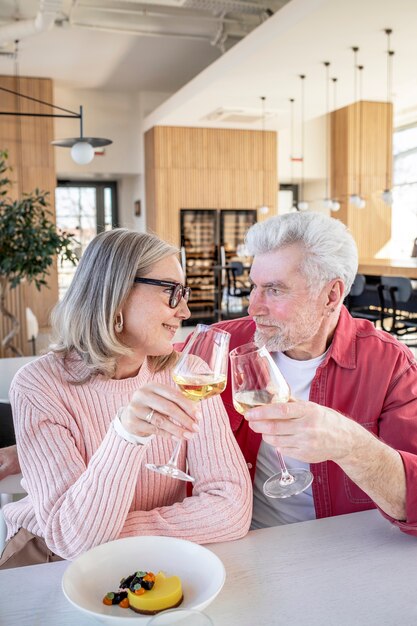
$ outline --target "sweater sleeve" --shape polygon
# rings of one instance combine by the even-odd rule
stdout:
[[[71,559],[93,546],[117,538],[129,510],[136,484],[138,468],[146,446],[136,446],[120,438],[111,426],[94,454],[86,465],[74,438],[74,432],[68,427],[69,418],[62,407],[54,406],[49,399],[39,394],[34,402],[30,401],[16,390],[12,392],[13,412],[21,417],[16,421],[16,436],[25,486],[34,510],[40,534],[44,537],[48,547],[61,557]],[[37,403],[43,404],[41,411]]]
[[[16,436],[25,484],[36,521],[24,526],[43,537],[51,550],[65,559],[72,559],[94,546],[124,536],[152,534],[186,538],[198,542],[221,541],[241,537],[247,532],[251,520],[252,498],[247,468],[232,434],[221,402],[218,398],[202,403],[204,417],[198,434],[186,445],[189,470],[196,480],[192,497],[185,498],[183,489],[175,491],[174,480],[149,473],[144,464],[159,448],[165,461],[166,443],[158,437],[143,446],[136,446],[120,438],[112,426],[98,416],[110,399],[103,398],[103,405],[94,407],[90,399],[83,410],[81,401],[76,409],[83,412],[74,419],[74,407],[68,408],[59,396],[46,386],[40,387],[40,375],[31,378],[21,375],[11,387],[11,399],[16,420]],[[146,507],[153,499],[152,489],[159,495],[159,502],[168,506]],[[138,492],[143,503],[139,511],[136,505]],[[94,452],[89,456],[86,451],[87,446]],[[167,373],[164,382],[171,379]]]
[[[208,543],[238,539],[246,534],[250,525],[252,513],[252,490],[249,473],[242,454],[232,433],[226,412],[219,396],[201,402],[201,407],[203,416],[200,423],[200,433],[187,444],[188,471],[195,479],[192,496],[170,506],[153,509],[149,511],[135,511],[128,514],[121,536],[129,536],[138,534],[167,535],[191,540],[200,543]]]

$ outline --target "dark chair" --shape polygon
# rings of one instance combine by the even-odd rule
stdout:
[[[0,448],[6,447],[16,444],[15,435],[13,421],[12,411],[10,403],[6,402],[0,401]]]
[[[22,474],[9,475],[0,480],[0,553],[4,548],[7,530],[2,511],[2,507],[13,500],[14,494],[22,494],[26,492],[21,485]],[[16,444],[11,405],[7,401],[0,401],[0,447],[3,448]]]
[[[228,315],[233,308],[236,308],[236,299],[240,299],[240,303],[238,302],[239,315],[244,315],[247,311],[248,302],[247,301],[251,291],[245,268],[242,262],[238,261],[232,261],[228,264],[227,271],[227,286],[226,290],[227,294],[226,306]]]
[[[248,297],[250,293],[250,287],[246,278],[245,277],[245,272],[243,263],[239,261],[233,261],[229,263],[227,271],[227,291],[229,296],[234,297]]]
[[[407,335],[417,333],[417,293],[413,288],[411,280],[405,277],[385,276],[381,276],[381,286],[379,291],[382,314],[381,323],[383,329],[395,335],[399,338],[403,337]],[[416,346],[417,337],[413,342],[405,341],[407,345]]]
[[[346,306],[350,311],[351,306],[351,302],[353,297],[357,297],[362,295],[365,289],[366,280],[364,274],[357,274],[351,287],[349,293],[346,298]]]
[[[366,319],[370,321],[375,325],[381,318],[380,298],[378,292],[380,281],[380,277],[366,277],[362,274],[357,274],[353,283],[350,291],[345,300],[346,306],[353,317],[358,318]]]

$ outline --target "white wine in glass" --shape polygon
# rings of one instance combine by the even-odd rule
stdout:
[[[226,385],[226,375],[222,374],[215,378],[211,373],[201,374],[195,377],[191,376],[188,378],[174,373],[173,378],[183,394],[192,400],[199,401],[213,396],[223,392]]]
[[[230,333],[199,323],[180,356],[172,372],[173,378],[183,394],[192,400],[197,401],[203,400],[222,393],[226,386]],[[167,464],[157,465],[152,463],[146,464],[147,468],[155,472],[181,480],[193,482],[194,478],[178,468],[177,463],[182,441],[178,439],[172,455]]]
[[[290,397],[290,389],[285,379],[269,353],[265,347],[258,348],[253,342],[236,348],[230,353],[233,399],[234,408],[241,414],[255,407],[269,404],[289,402]],[[302,468],[288,471],[283,457],[277,448],[276,451],[281,471],[271,477],[264,483],[263,490],[268,497],[277,498],[286,498],[303,492],[312,484],[313,476],[310,471]]]

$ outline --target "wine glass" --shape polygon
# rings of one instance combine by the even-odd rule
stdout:
[[[199,401],[221,393],[226,388],[230,333],[202,324],[198,324],[189,341],[186,345],[172,372],[173,378],[183,394],[192,400]],[[147,468],[155,472],[181,480],[193,482],[194,478],[178,468],[177,463],[182,441],[178,439],[172,455],[167,464],[159,465],[151,463],[146,464]]]
[[[290,389],[285,379],[269,353],[265,347],[258,348],[255,343],[248,343],[235,349],[230,353],[233,397],[233,403],[236,410],[242,414],[251,408],[267,404],[288,402],[290,398]],[[311,485],[313,478],[311,472],[303,468],[295,469],[289,472],[287,468],[283,457],[277,448],[276,451],[281,471],[268,478],[264,484],[263,489],[265,495],[272,498],[286,498],[301,493]]]
[[[152,617],[147,626],[213,626],[213,622],[209,616],[194,609],[184,609],[178,608],[176,609],[163,611]]]

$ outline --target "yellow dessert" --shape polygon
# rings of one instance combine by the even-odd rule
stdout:
[[[170,608],[174,608],[180,605],[183,599],[182,587],[180,578],[177,576],[166,577],[162,571],[155,575],[155,582],[153,588],[140,595],[127,589],[129,605],[131,609],[139,613],[146,614],[155,614],[159,612]]]

